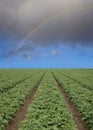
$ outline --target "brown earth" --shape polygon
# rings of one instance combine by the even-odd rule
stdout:
[[[78,130],[89,130],[88,126],[85,122],[84,120],[83,122],[82,116],[77,108],[74,103],[73,103],[68,95],[64,90],[58,81],[53,73],[52,73],[54,78],[55,78],[57,85],[57,86],[59,90],[62,94],[67,105],[73,117],[73,119],[75,123],[77,126]]]
[[[6,130],[18,130],[19,123],[23,120],[25,119],[27,112],[27,110],[29,106],[32,102],[34,100],[34,96],[36,92],[37,88],[35,88],[29,97],[28,97],[24,103],[24,104],[18,111],[15,116],[5,129]]]
[[[18,110],[14,118],[13,118],[5,129],[6,130],[18,130],[18,127],[21,121],[23,121],[26,117],[27,111],[30,104],[31,106],[32,101],[34,100],[36,91],[37,91],[38,87],[42,80],[46,72],[45,72],[35,87],[35,88],[25,101],[23,106]]]
[[[39,82],[37,84],[35,88],[32,92],[28,97],[24,103],[24,104],[18,111],[15,116],[5,129],[6,130],[18,130],[18,127],[21,121],[23,121],[26,117],[27,111],[30,104],[31,106],[31,104],[35,97],[35,94],[37,90],[39,85],[43,78],[45,74],[44,72],[44,74],[41,78]],[[73,117],[73,119],[75,123],[77,126],[78,130],[89,130],[88,126],[87,125],[82,119],[82,117],[77,108],[71,100],[68,95],[64,90],[60,84],[59,83],[54,74],[52,73],[54,78],[55,78],[57,85],[57,86],[59,90],[62,94],[69,109]]]

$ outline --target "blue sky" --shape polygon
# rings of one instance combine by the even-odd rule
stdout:
[[[65,45],[58,45],[60,46],[52,47],[39,47],[34,51],[36,52],[32,57],[32,55],[28,57],[21,57],[20,54],[17,55],[10,58],[0,58],[0,68],[93,68],[93,48],[89,47],[78,46],[76,47],[72,47]],[[1,54],[2,54],[1,50],[0,53]]]
[[[31,0],[4,0],[0,0],[0,68],[93,68],[93,0],[71,0],[70,2],[67,0]]]

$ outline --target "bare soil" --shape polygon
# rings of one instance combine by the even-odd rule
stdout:
[[[43,75],[35,87],[35,88],[25,101],[23,106],[21,106],[21,107],[17,112],[14,118],[13,118],[5,129],[6,130],[18,130],[18,127],[21,121],[23,121],[26,117],[27,111],[30,104],[31,106],[32,101],[34,100],[36,91],[37,91],[38,87],[42,80],[45,74],[45,72]]]
[[[83,122],[82,116],[77,108],[74,103],[73,103],[68,95],[64,90],[58,81],[53,73],[52,73],[54,78],[55,78],[57,85],[57,86],[59,90],[62,94],[67,105],[73,117],[73,119],[75,123],[77,126],[78,130],[89,130],[88,126],[85,122],[84,120]]]

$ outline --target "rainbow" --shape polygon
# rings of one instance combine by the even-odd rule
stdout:
[[[46,25],[50,22],[57,19],[57,18],[62,17],[71,13],[79,11],[85,9],[93,9],[93,6],[89,5],[91,6],[81,6],[77,8],[73,8],[69,10],[67,10],[56,15],[52,17],[50,17],[44,21],[42,22],[34,28],[31,32],[26,35],[16,47],[14,51],[11,55],[10,57],[13,57],[11,56],[15,55],[19,48],[21,48],[24,43],[30,38],[40,29]]]

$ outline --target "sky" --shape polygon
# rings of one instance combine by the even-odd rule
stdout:
[[[93,68],[93,0],[57,0],[15,0],[0,0],[0,68]]]

